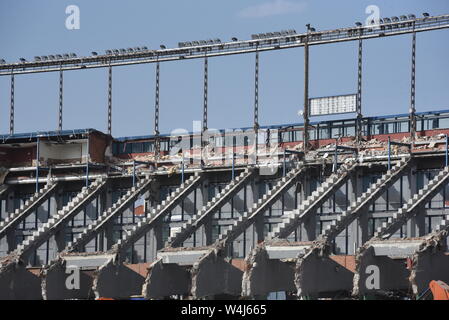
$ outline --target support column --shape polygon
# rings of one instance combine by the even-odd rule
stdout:
[[[317,213],[316,209],[315,212],[311,213],[307,219],[303,221],[298,229],[299,233],[298,234],[298,241],[310,241],[315,240],[316,236]],[[301,193],[301,202],[304,202],[311,193],[311,180],[310,173],[308,170],[301,179],[302,184]]]
[[[202,245],[208,245],[212,244],[212,231],[213,215],[210,215],[206,220],[202,228],[201,228],[200,235],[201,233],[200,239],[196,238],[196,243],[194,243],[195,246]],[[200,186],[200,197],[201,201],[200,202],[197,210],[201,210],[202,207],[207,205],[207,203],[209,200],[209,179],[204,179]],[[198,243],[201,241],[201,244]]]
[[[259,124],[258,117],[259,106],[258,108],[259,94],[259,53],[260,52],[256,51],[255,60],[255,84],[254,117],[254,146],[255,144],[254,153],[255,151],[254,157],[254,161],[256,165],[257,163],[258,143]]]
[[[61,131],[62,131],[63,125],[63,75],[62,66],[61,66],[59,74],[59,107],[58,126],[58,130]]]
[[[410,167],[409,174],[408,172],[406,184],[407,182],[408,184],[407,186],[403,188],[404,192],[404,201],[407,201],[412,198],[414,194],[416,194],[418,190],[417,185],[417,178],[416,165],[412,164]],[[418,233],[417,230],[416,218],[414,217],[413,217],[407,221],[406,226],[406,233],[408,237],[416,237]]]
[[[208,246],[212,244],[213,244],[212,233],[212,229],[213,215],[209,215],[204,224],[204,228],[203,229],[204,233],[203,240],[204,245]]]
[[[156,252],[164,247],[163,238],[163,221],[160,222],[155,224],[154,229],[154,240],[155,246]]]
[[[362,45],[363,43],[361,39],[359,39],[358,54],[358,82],[357,89],[358,87],[357,94],[357,111],[356,138],[359,143],[362,139],[362,73],[363,59],[362,61],[363,55],[362,57],[363,51],[363,47]]]
[[[416,75],[416,32],[413,32],[412,37],[412,59],[411,82],[411,92],[410,109],[409,114],[410,112],[410,134],[413,142],[416,138],[416,120],[415,97],[416,81],[415,83]]]
[[[160,155],[160,147],[159,126],[159,100],[160,88],[159,90],[160,82],[160,65],[159,60],[156,65],[156,75],[155,96],[155,104],[154,125],[155,146],[154,151],[155,149],[155,156],[156,160],[158,160]]]
[[[203,101],[203,122],[202,126],[203,134],[208,128],[208,100],[208,62],[207,53],[205,54],[204,63],[204,74]]]
[[[102,234],[102,238],[100,242],[100,246],[103,250],[107,250],[111,248],[114,244],[114,224],[112,220],[111,222],[106,225]],[[104,209],[112,207],[113,203],[112,198],[112,193],[113,191],[111,185],[108,185],[105,191],[100,198]]]
[[[243,208],[243,212],[247,211],[252,207],[254,203],[257,203],[259,191],[258,190],[258,178],[257,176],[249,182],[245,187],[246,193],[246,207]],[[245,256],[249,253],[256,243],[255,237],[256,233],[255,226],[257,224],[253,224],[253,225],[249,227],[242,233],[244,250]]]
[[[353,241],[348,243],[348,253],[353,253],[367,241],[369,240],[368,219],[369,207],[365,207],[359,214],[359,218],[352,223],[352,227],[348,227],[348,231],[352,233],[352,237]],[[363,180],[362,182],[363,172],[359,172],[360,168],[350,179],[349,190],[351,190],[352,197],[349,198],[350,202],[354,202],[363,192]]]
[[[108,82],[108,134],[111,135],[112,135],[112,68],[110,64],[109,63]]]
[[[15,94],[14,92],[15,82],[13,70],[11,70],[11,78],[10,97],[10,133],[11,135],[14,134],[14,100]]]
[[[8,191],[7,199],[5,207],[6,207],[6,211],[8,215],[13,212],[14,212],[14,201],[15,195],[14,191],[10,191],[9,193]],[[10,230],[12,231],[7,234],[7,237],[8,253],[14,250],[16,245],[15,238],[15,230]]]
[[[307,34],[304,49],[304,104],[304,111],[303,115],[304,119],[304,123],[303,144],[303,149],[306,153],[309,149],[309,130],[308,132],[309,126],[309,84],[309,53],[308,36]]]

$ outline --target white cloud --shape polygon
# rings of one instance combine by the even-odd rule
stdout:
[[[303,12],[306,7],[306,3],[302,1],[275,0],[274,0],[257,5],[251,6],[242,10],[237,14],[241,17],[250,18],[257,18],[270,16],[287,14]]]

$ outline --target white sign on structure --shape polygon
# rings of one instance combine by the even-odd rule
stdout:
[[[351,94],[349,95],[345,95],[325,97],[315,98],[309,99],[309,116],[317,116],[356,112],[356,94]]]

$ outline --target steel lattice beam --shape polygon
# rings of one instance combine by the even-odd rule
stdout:
[[[305,46],[305,40],[308,35],[308,46],[369,39],[407,34],[449,28],[449,15],[438,16],[387,23],[377,26],[368,26],[344,28],[300,34],[273,37],[261,40],[247,40],[180,48],[153,50],[113,55],[102,55],[71,58],[60,60],[21,62],[0,65],[0,76],[10,75],[12,73],[19,74],[49,72],[59,71],[61,64],[63,70],[72,70],[98,68],[113,66],[120,66],[168,61],[204,58],[205,52],[209,57],[275,50],[293,48]]]

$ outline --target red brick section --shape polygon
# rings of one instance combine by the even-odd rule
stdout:
[[[125,266],[144,277],[146,277],[148,273],[148,269],[151,263],[149,262],[145,263],[133,264],[125,264]]]
[[[331,255],[330,258],[350,271],[354,273],[355,271],[355,256],[353,255]]]
[[[382,134],[366,136],[364,137],[368,140],[375,139],[382,142],[387,142],[389,136],[391,140],[398,141],[402,140],[405,137],[409,137],[411,133],[407,132],[402,133]],[[439,134],[449,134],[449,129],[438,129],[436,130],[426,130],[417,132],[418,137],[430,136],[435,136]],[[309,140],[313,147],[317,148],[331,144],[335,144],[335,139],[321,139],[319,140]],[[153,155],[151,151],[150,153],[133,153],[116,155],[116,157],[124,159],[131,159],[144,156]],[[297,147],[298,143],[302,143],[302,139],[301,141],[289,142],[280,143],[283,148],[292,148]],[[252,148],[252,146],[244,147],[240,146],[235,148],[235,153],[244,153],[244,150],[247,149]],[[342,137],[339,143],[344,143],[349,142],[354,140],[354,137]],[[224,152],[228,147],[218,147],[214,150]],[[151,139],[145,140],[131,140],[127,143],[150,141]],[[420,149],[419,152],[426,151],[426,149]],[[187,152],[192,152],[192,150],[184,150]],[[164,155],[168,152],[160,152]],[[380,151],[385,148],[379,148]],[[259,144],[259,146],[263,146],[263,144]],[[374,147],[369,149],[375,149]],[[429,149],[430,151],[435,149]]]
[[[231,264],[235,267],[239,269],[243,272],[244,272],[246,267],[245,260],[243,259],[232,259],[231,262]]]
[[[16,166],[14,167],[27,166],[33,166],[33,161],[36,157],[36,146],[30,147],[13,148],[5,147],[0,147],[0,166],[7,167]]]
[[[107,147],[110,143],[111,138],[104,134],[99,132],[92,132],[89,136],[89,146],[90,160],[93,162],[100,163],[104,163],[105,161],[104,157],[105,151]]]

